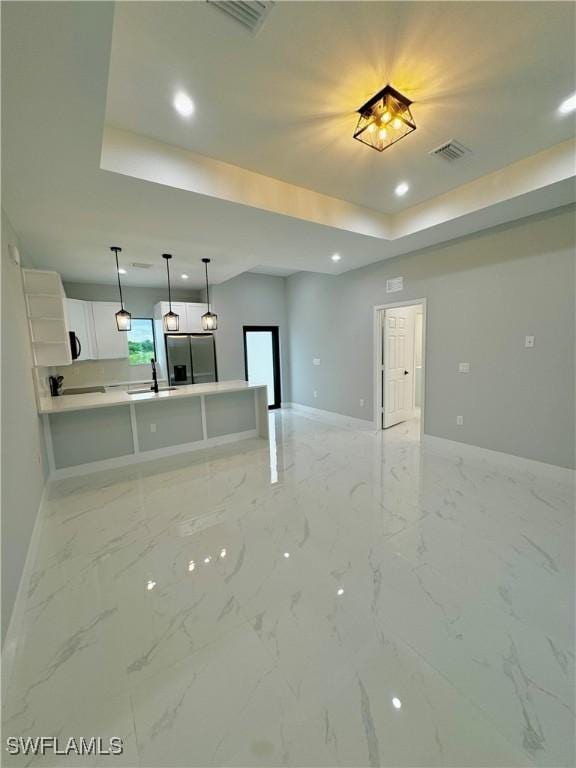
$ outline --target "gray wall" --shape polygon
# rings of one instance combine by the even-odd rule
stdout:
[[[122,286],[125,308],[135,317],[153,317],[153,306],[160,301],[168,300],[168,294],[167,289],[140,287]],[[86,283],[76,283],[64,282],[65,294],[69,298],[80,299],[88,301],[118,301],[118,289],[117,285]],[[172,289],[172,301],[185,301],[196,302],[201,300],[201,290]]]
[[[563,466],[574,466],[574,208],[564,208],[335,277],[301,272],[286,279],[290,326],[290,364],[292,401],[364,419],[372,419],[373,391],[373,305],[424,297],[428,299],[425,412],[425,433]],[[385,279],[403,275],[404,292],[386,295]],[[471,362],[469,375],[457,374],[458,361]],[[525,334],[536,336],[534,349],[524,349]],[[456,426],[456,415],[464,415],[464,426]],[[321,358],[321,366],[312,366],[313,357]]]
[[[46,478],[43,441],[40,420],[38,416],[31,372],[32,359],[20,269],[8,257],[8,244],[17,245],[16,235],[2,210],[2,331],[1,335],[2,353],[2,452],[2,641],[5,636],[21,577]]]
[[[223,283],[219,284],[211,288],[211,298],[214,310],[218,315],[218,330],[216,334],[216,344],[219,379],[224,380],[245,379],[243,336],[243,325],[279,325],[282,387],[282,401],[290,401],[289,348],[288,321],[286,305],[286,280],[283,278],[252,273],[246,273]]]

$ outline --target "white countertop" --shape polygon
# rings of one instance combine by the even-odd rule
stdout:
[[[125,391],[98,393],[90,393],[75,395],[64,395],[56,397],[41,397],[39,404],[39,414],[49,414],[92,409],[152,401],[163,401],[181,398],[265,388],[266,385],[252,385],[242,380],[236,380],[202,384],[179,386],[175,389],[156,394],[152,391],[140,394],[130,394]]]

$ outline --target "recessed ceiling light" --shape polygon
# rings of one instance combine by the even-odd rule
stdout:
[[[127,274],[127,270],[123,268],[119,268],[118,271],[119,274],[123,275]]]
[[[400,699],[396,697],[393,697],[392,699],[392,703],[395,708],[397,709],[401,709],[402,705],[402,703]]]
[[[190,117],[194,113],[195,109],[192,99],[184,91],[180,91],[175,94],[173,101],[173,105],[177,112],[183,117]]]
[[[562,102],[560,106],[558,111],[562,114],[568,114],[576,110],[576,93],[571,96]]]
[[[344,594],[344,590],[343,588],[339,588],[337,591],[337,595],[340,596]]]
[[[396,186],[395,190],[395,194],[400,197],[404,196],[409,190],[409,185],[405,182],[401,182]]]
[[[338,262],[342,259],[341,258],[340,254],[336,253],[335,253],[331,256],[331,260],[334,262]]]
[[[182,275],[181,273],[181,278],[183,279],[187,279],[189,278],[188,274],[183,273]]]

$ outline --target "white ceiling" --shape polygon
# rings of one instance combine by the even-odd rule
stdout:
[[[361,234],[352,226],[325,225],[319,217],[284,215],[280,208],[147,180],[142,175],[102,170],[101,153],[106,119],[144,135],[184,147],[353,202],[366,186],[383,194],[360,211],[374,218],[396,210],[389,198],[388,180],[407,176],[428,187],[432,205],[448,210],[439,193],[493,168],[493,153],[498,152],[500,166],[563,140],[574,127],[573,119],[557,120],[556,103],[576,89],[571,68],[566,65],[571,32],[569,3],[541,3],[482,4],[482,14],[476,4],[277,3],[260,34],[254,38],[204,3],[119,3],[91,3],[2,3],[3,205],[20,237],[21,249],[40,267],[56,269],[70,281],[113,282],[115,277],[109,245],[122,245],[124,265],[141,260],[155,265],[149,270],[128,270],[127,285],[164,285],[163,252],[173,252],[176,284],[195,288],[203,283],[202,256],[212,257],[211,277],[216,283],[248,270],[279,274],[310,270],[337,273],[575,200],[572,180],[561,175],[484,203],[478,211],[445,217],[440,227],[423,223],[419,229],[404,227],[398,239]],[[415,97],[418,132],[381,155],[351,139],[354,109],[390,72],[395,84]],[[506,91],[512,101],[475,134],[472,163],[480,163],[479,142],[495,121],[500,128],[495,146],[485,145],[483,166],[468,176],[472,166],[453,168],[425,155],[428,148],[453,135],[466,142],[463,130],[442,134],[446,113],[472,129],[471,110],[477,120],[494,82],[483,73],[501,68],[500,104]],[[184,124],[170,108],[171,90],[178,85],[189,89],[198,106],[194,121]],[[545,89],[533,95],[535,130],[531,122],[513,131],[537,82]],[[232,126],[223,132],[206,120],[216,118],[223,104],[229,104]],[[387,25],[374,23],[374,15],[386,11],[395,22],[394,45],[388,48]],[[470,22],[482,53],[470,52],[463,6],[470,7]],[[509,173],[504,168],[495,181],[489,175],[473,183],[504,190]],[[335,101],[317,102],[327,82]],[[266,108],[275,93],[275,108],[287,110],[277,118]],[[506,42],[500,28],[505,22],[517,30]],[[334,114],[325,133],[317,134],[326,113]],[[434,49],[451,50],[451,56],[431,59]],[[429,29],[435,33],[435,45],[423,46]],[[337,250],[343,259],[337,266],[328,257]],[[407,206],[420,200],[414,187]],[[294,187],[294,195],[305,200],[305,190]],[[451,18],[449,30],[439,35],[446,18]],[[124,103],[119,95],[122,88],[131,90]],[[190,274],[190,280],[177,282],[181,271]],[[490,18],[497,45],[488,33]],[[124,117],[116,112],[120,99]]]
[[[376,210],[394,212],[434,197],[480,176],[571,137],[574,122],[559,117],[557,107],[574,89],[576,5],[562,2],[494,3],[476,2],[277,2],[256,37],[206,2],[128,3],[117,4],[112,45],[106,120],[113,125]],[[357,118],[355,110],[388,82],[412,98],[417,131],[381,154],[351,139]],[[453,137],[472,150],[472,155],[451,165],[428,152]],[[191,94],[197,108],[192,120],[183,120],[171,107],[172,94],[180,88]],[[401,179],[411,184],[410,193],[399,200],[392,191]]]

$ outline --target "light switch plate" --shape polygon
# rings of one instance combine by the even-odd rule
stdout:
[[[313,365],[318,366],[319,366],[321,361],[320,358],[313,358]]]
[[[461,373],[469,373],[470,371],[470,363],[468,362],[460,362],[458,366],[458,372]]]
[[[457,426],[458,425],[463,425],[464,421],[463,416],[459,415],[458,415],[456,419]]]
[[[535,344],[535,337],[532,335],[527,335],[525,338],[525,347],[528,348],[533,348]]]

